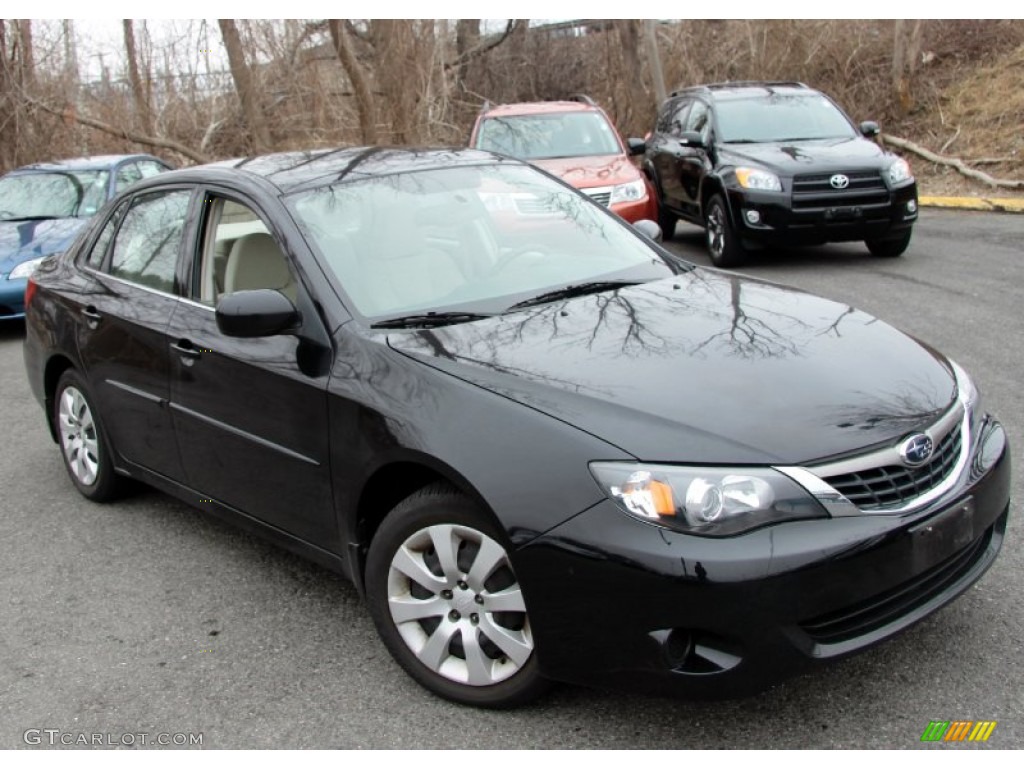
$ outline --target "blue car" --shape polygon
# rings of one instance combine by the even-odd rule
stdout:
[[[133,183],[171,169],[168,164],[151,155],[111,155],[78,158],[31,165],[19,168],[0,178],[0,321],[24,317],[24,295],[28,278],[43,258],[66,250],[81,230],[111,197]]]

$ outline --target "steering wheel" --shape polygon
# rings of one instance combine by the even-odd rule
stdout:
[[[526,244],[514,249],[500,257],[492,269],[492,274],[501,274],[512,264],[524,256],[532,255],[537,257],[546,258],[550,255],[547,249],[541,244],[535,242]]]

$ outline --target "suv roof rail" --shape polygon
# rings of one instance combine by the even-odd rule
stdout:
[[[569,96],[568,100],[577,102],[596,107],[599,105],[588,95],[581,93],[576,93]]]
[[[775,87],[785,87],[802,88],[807,89],[808,87],[805,83],[798,81],[757,81],[743,80],[741,81],[730,81],[692,86],[690,86],[673,91],[670,95],[674,97],[686,92],[705,91],[735,88],[753,88],[760,87],[768,89]]]

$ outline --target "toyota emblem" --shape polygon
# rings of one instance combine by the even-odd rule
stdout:
[[[844,189],[848,187],[850,182],[849,178],[843,174],[836,174],[831,176],[829,182],[832,187],[836,189]]]
[[[919,466],[927,462],[932,455],[934,447],[932,439],[926,434],[919,433],[910,437],[904,442],[900,448],[900,455],[906,465],[913,467]]]

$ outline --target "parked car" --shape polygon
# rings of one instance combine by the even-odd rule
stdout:
[[[643,155],[646,146],[643,139],[632,138],[624,142],[605,112],[588,97],[580,96],[577,101],[556,101],[485,106],[476,120],[470,140],[470,147],[503,154],[530,162],[562,179],[630,222],[657,219],[657,207],[653,192],[645,176],[631,160],[631,156]]]
[[[26,280],[44,256],[62,252],[68,248],[90,218],[115,194],[135,182],[169,169],[166,163],[148,154],[85,157],[25,166],[0,177],[0,320],[23,317]]]
[[[798,82],[737,82],[697,86],[674,92],[661,107],[653,133],[649,137],[643,166],[657,190],[661,227],[670,238],[679,219],[705,227],[710,260],[719,268],[742,264],[749,248],[760,246],[791,246],[862,240],[874,256],[899,257],[908,247],[917,213],[917,188],[908,163],[869,140],[880,132],[877,123],[866,121],[857,126],[829,97]]]
[[[527,702],[553,680],[702,695],[737,695],[883,640],[944,606],[981,577],[1001,549],[1009,508],[1010,461],[1003,428],[984,410],[969,375],[948,358],[862,312],[800,291],[685,263],[568,186],[520,161],[476,151],[348,149],[280,154],[178,170],[143,181],[109,204],[72,250],[44,260],[29,281],[24,352],[29,381],[74,485],[88,499],[109,501],[126,475],[151,484],[209,514],[224,517],[348,576],[365,597],[379,634],[399,665],[429,690],[459,702],[497,707]]]

